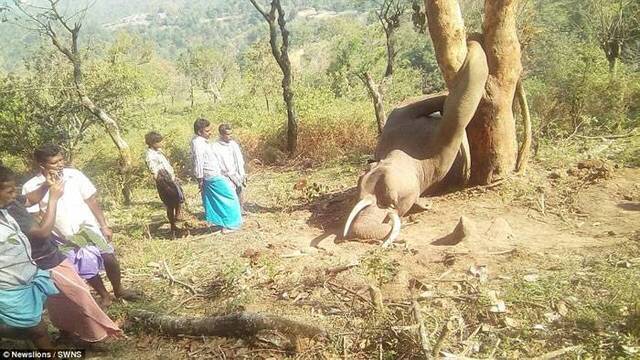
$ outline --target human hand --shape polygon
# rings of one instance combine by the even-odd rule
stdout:
[[[50,201],[54,201],[59,199],[63,196],[64,192],[64,181],[60,178],[51,183],[50,185],[49,183],[49,193]]]
[[[113,233],[109,226],[102,226],[100,229],[103,235],[106,239],[107,241],[111,241],[113,234]]]
[[[47,171],[45,177],[45,182],[48,188],[49,187],[50,187],[55,184],[55,183],[58,179],[58,173],[50,170],[51,171]]]

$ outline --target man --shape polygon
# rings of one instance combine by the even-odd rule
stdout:
[[[6,207],[9,214],[19,226],[22,233],[26,235],[31,245],[31,256],[40,270],[50,271],[52,280],[60,294],[49,296],[46,304],[51,322],[65,334],[75,337],[84,343],[95,343],[110,337],[121,337],[121,331],[118,327],[100,308],[93,298],[87,286],[75,271],[74,267],[58,249],[51,232],[55,221],[58,201],[62,197],[64,186],[61,179],[54,181],[50,175],[39,189],[24,196],[15,196],[16,190],[15,177],[10,169],[0,166],[0,176],[4,181],[0,183],[0,189],[8,190],[10,201]],[[25,205],[38,202],[49,192],[49,205],[39,224],[27,211]]]
[[[219,139],[214,145],[214,151],[219,158],[221,166],[222,174],[230,180],[234,186],[239,200],[239,202],[244,214],[244,206],[243,191],[246,186],[246,175],[244,167],[245,165],[243,157],[238,143],[232,139],[232,129],[229,124],[223,123],[218,127],[219,135]]]
[[[35,150],[34,157],[40,168],[41,173],[25,183],[22,190],[23,195],[29,193],[40,187],[46,180],[45,176],[50,173],[57,174],[64,182],[64,194],[57,203],[57,214],[54,225],[55,233],[64,240],[70,240],[75,236],[98,237],[110,243],[113,233],[107,223],[97,197],[96,188],[86,176],[78,170],[65,167],[65,161],[61,147],[54,144],[46,144]],[[102,306],[109,306],[112,302],[113,298],[106,289],[99,273],[102,269],[106,270],[107,276],[111,283],[115,297],[133,301],[138,300],[141,296],[139,292],[122,287],[120,265],[114,253],[113,245],[109,244],[106,248],[100,249],[95,246],[91,245],[76,249],[68,250],[67,257],[74,265],[78,274],[88,282],[90,286],[96,290],[100,296],[100,302]],[[49,196],[45,195],[39,203],[27,209],[32,213],[45,212],[49,201]]]
[[[15,186],[8,186],[13,180],[11,171],[4,171],[5,167],[0,167],[0,337],[5,337],[31,340],[38,349],[49,350],[54,349],[42,319],[43,307],[47,297],[58,293],[50,277],[50,272],[38,269],[31,255],[30,243],[18,224],[7,211],[6,207],[12,203],[16,194]]]
[[[210,123],[207,119],[199,118],[194,123],[194,137],[191,143],[191,149],[193,160],[194,175],[198,182],[202,197],[203,205],[205,212],[205,218],[207,222],[220,228],[222,233],[225,234],[233,232],[239,228],[242,222],[240,205],[232,183],[223,175],[220,166],[220,161],[216,155],[211,144],[208,141],[211,135],[211,127]]]

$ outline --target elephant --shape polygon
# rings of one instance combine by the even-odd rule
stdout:
[[[483,95],[488,75],[488,67],[485,53],[477,41],[468,41],[468,52],[448,94],[430,95],[404,106],[400,106],[391,112],[380,136],[375,150],[374,161],[358,181],[358,201],[351,211],[345,224],[343,236],[362,239],[386,239],[383,243],[384,248],[392,243],[400,233],[401,219],[419,199],[421,195],[428,195],[463,178],[464,162],[459,150],[466,137],[465,128],[471,120]],[[439,111],[441,116],[433,115]]]

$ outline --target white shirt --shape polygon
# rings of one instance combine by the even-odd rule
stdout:
[[[69,239],[75,234],[79,232],[81,225],[89,226],[97,234],[102,236],[98,222],[93,213],[85,201],[96,193],[96,188],[86,176],[80,170],[69,168],[63,169],[64,192],[62,196],[58,201],[56,212],[55,226],[56,232],[59,236]],[[47,179],[41,174],[26,182],[23,186],[22,193],[26,194],[35,190],[41,186]],[[40,203],[26,209],[31,213],[36,213],[41,210],[46,211],[49,198],[49,192],[47,192]]]
[[[223,174],[241,179],[245,178],[244,160],[239,146],[236,141],[230,140],[228,143],[218,139],[213,145],[214,150],[220,161]]]
[[[160,150],[156,150],[149,147],[146,152],[146,162],[150,170],[153,174],[155,179],[157,178],[159,171],[163,169],[167,171],[170,174],[171,178],[175,180],[174,170],[165,156]]]
[[[193,163],[194,176],[199,179],[210,179],[221,175],[219,160],[216,156],[210,143],[204,138],[200,136],[194,136],[191,143],[191,152]]]

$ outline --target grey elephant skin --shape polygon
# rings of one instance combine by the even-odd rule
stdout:
[[[343,236],[348,238],[365,239],[387,239],[382,245],[387,246],[396,239],[400,231],[401,222],[400,217],[406,214],[421,196],[431,194],[445,186],[454,184],[461,179],[464,168],[459,149],[465,135],[465,128],[471,120],[483,94],[488,74],[486,57],[479,42],[469,41],[467,56],[448,95],[444,94],[433,95],[424,97],[407,105],[396,108],[389,116],[376,147],[374,161],[369,168],[358,180],[358,201],[350,213],[345,225]],[[442,117],[434,113],[440,112]]]

